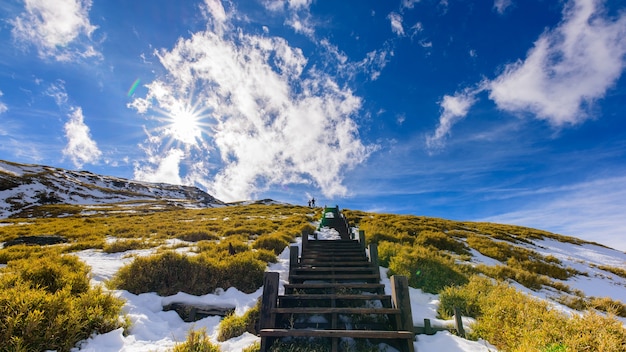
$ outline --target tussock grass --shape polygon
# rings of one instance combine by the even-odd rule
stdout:
[[[105,333],[128,324],[120,319],[122,301],[103,291],[101,287],[90,288],[89,283],[89,268],[73,256],[48,253],[45,258],[34,258],[11,261],[7,267],[0,272],[0,341],[3,341],[0,351],[37,351],[48,350],[69,351],[79,341],[87,338],[93,333]]]
[[[260,308],[261,300],[259,299],[256,305],[241,316],[237,316],[233,314],[226,316],[221,322],[219,326],[219,332],[217,338],[218,341],[225,341],[234,337],[240,336],[244,333],[247,332],[257,335],[257,327],[260,317]]]
[[[467,285],[445,288],[440,295],[441,302],[438,313],[445,318],[452,317],[453,307],[459,307],[464,315],[476,318],[478,322],[472,326],[471,338],[484,338],[503,351],[542,351],[551,350],[558,351],[557,347],[567,351],[623,351],[626,338],[626,331],[620,321],[610,315],[604,316],[592,311],[570,317],[550,307],[549,303],[529,296],[501,282],[494,283],[489,279],[473,275]]]
[[[199,330],[189,330],[186,341],[182,343],[176,345],[172,350],[172,352],[220,352],[221,350],[218,346],[211,343],[205,329]]]

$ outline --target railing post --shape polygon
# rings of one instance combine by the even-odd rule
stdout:
[[[465,333],[463,325],[461,313],[459,308],[458,307],[454,307],[455,329],[457,330],[458,337],[459,336],[465,339]]]
[[[393,275],[391,278],[392,300],[394,307],[400,310],[400,319],[401,325],[398,330],[414,332],[410,299],[408,287],[408,281],[405,276],[397,275]],[[413,352],[414,350],[413,340],[408,340],[407,345],[405,350],[409,352]]]
[[[428,335],[432,335],[433,334],[431,324],[430,319],[425,318],[424,321],[424,334]]]
[[[266,329],[270,329],[275,327],[275,315],[272,311],[276,307],[278,294],[279,282],[279,272],[265,272],[263,280],[263,294],[261,304],[260,318],[259,325],[259,330]],[[262,336],[260,352],[267,352],[273,340],[273,338]]]
[[[365,249],[365,231],[363,230],[359,230],[359,241],[362,247]]]
[[[303,252],[306,247],[307,249],[308,241],[308,235],[309,237],[308,232],[307,234],[303,234],[302,237],[302,244]]]
[[[289,271],[289,275],[290,277],[292,273],[295,268],[298,267],[298,260],[299,250],[297,246],[290,246],[290,254]]]
[[[379,265],[378,253],[377,248],[377,244],[375,243],[370,243],[368,247],[369,249],[369,253],[371,265],[375,268],[378,269]]]

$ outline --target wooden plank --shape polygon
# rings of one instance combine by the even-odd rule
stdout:
[[[388,315],[397,314],[401,314],[400,310],[393,308],[354,308],[332,307],[296,307],[292,308],[275,308],[272,310],[274,313],[287,314],[329,314],[333,313],[340,314],[383,314]]]
[[[462,318],[459,307],[454,307],[455,328],[457,331],[459,337],[465,338],[465,333],[463,325]]]
[[[394,307],[400,309],[403,314],[400,315],[400,321],[401,325],[398,329],[412,333],[414,328],[412,319],[412,315],[408,285],[408,281],[405,276],[395,275],[391,277],[392,298]],[[404,352],[414,352],[414,345],[412,340],[402,347]]]
[[[265,272],[263,280],[263,294],[261,304],[259,327],[262,329],[275,327],[275,315],[272,311],[277,305],[278,290],[279,284],[279,272]],[[273,341],[266,337],[262,337],[260,352],[267,352]]]
[[[281,337],[345,337],[358,338],[381,339],[401,339],[414,340],[414,333],[407,331],[393,331],[371,330],[324,330],[302,329],[263,329],[259,332],[262,337],[266,336]]]
[[[368,247],[369,251],[371,265],[377,270],[379,270],[379,260],[378,255],[377,244],[375,243],[370,243]]]
[[[298,266],[299,265],[298,260],[299,250],[297,246],[290,246],[290,253],[289,272],[290,276],[293,272]]]
[[[390,299],[392,296],[381,294],[367,294],[363,295],[349,294],[295,294],[291,295],[282,295],[278,296],[279,300],[338,300],[373,300]]]

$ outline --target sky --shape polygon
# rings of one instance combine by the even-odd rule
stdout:
[[[315,0],[181,1],[63,0],[11,0],[0,2],[0,159],[80,170],[145,181],[195,185],[224,201],[270,198],[300,205],[315,196],[316,203],[377,212],[422,215],[457,220],[498,222],[528,226],[595,241],[626,252],[626,45],[626,3],[620,0],[499,0],[489,1],[449,0],[343,1]]]

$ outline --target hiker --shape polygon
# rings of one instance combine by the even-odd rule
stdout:
[[[315,200],[316,199],[312,198],[311,203],[312,203],[312,207],[315,207]]]
[[[311,200],[308,200],[308,204],[309,208],[311,208],[312,202]]]

